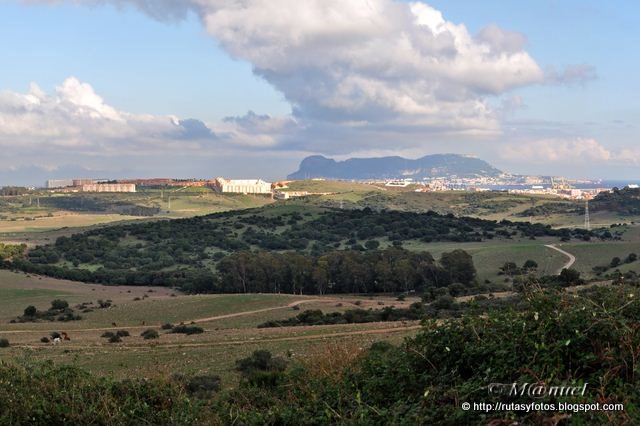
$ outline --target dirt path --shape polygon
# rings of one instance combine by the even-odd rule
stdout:
[[[568,257],[569,261],[559,269],[556,273],[557,276],[561,273],[563,269],[567,269],[571,268],[576,261],[576,257],[572,254],[564,250],[563,250],[555,245],[551,244],[552,245],[545,245],[545,247],[549,248],[558,252]]]
[[[249,311],[238,312],[210,317],[184,321],[185,323],[204,323],[217,320],[239,317],[277,310],[294,308],[293,307],[307,303],[335,303],[337,299],[313,299],[299,300],[286,305],[260,309]],[[93,328],[71,329],[68,331],[71,333],[100,331],[123,330],[143,330],[159,326],[160,325],[151,323],[144,325],[131,326],[101,327]],[[55,330],[9,330],[7,331],[2,331],[2,334],[13,334],[38,333],[48,333]]]
[[[360,335],[379,334],[416,330],[421,329],[422,325],[410,325],[412,326],[392,327],[374,329],[343,332],[328,333],[300,336],[279,337],[273,338],[256,339],[238,340],[222,342],[175,344],[162,344],[157,346],[164,348],[169,347],[185,347],[216,346],[243,345],[257,343],[279,342],[323,339],[335,337],[344,337]],[[141,345],[141,349],[148,346]],[[135,347],[133,345],[129,347]]]
[[[333,303],[337,301],[333,299],[309,299],[307,300],[302,300],[296,301],[285,306],[281,306],[261,309],[251,311],[247,311],[228,314],[205,318],[195,319],[190,322],[201,323],[208,322],[223,319],[233,318],[243,316],[283,309],[290,308],[301,305],[302,304],[315,302],[316,303],[321,302]]]
[[[342,332],[324,333],[310,335],[266,338],[252,338],[240,340],[234,340],[213,342],[191,343],[171,343],[153,342],[151,345],[147,344],[134,344],[126,345],[126,349],[146,349],[152,346],[159,348],[190,348],[202,347],[225,346],[269,343],[273,342],[302,341],[325,339],[329,338],[376,334],[382,334],[411,331],[421,329],[422,325],[408,325],[406,326],[392,327]],[[67,345],[66,347],[72,349],[95,348],[103,347],[109,345],[107,342],[102,344],[82,345]],[[17,344],[13,347],[34,349],[43,347],[30,344]]]

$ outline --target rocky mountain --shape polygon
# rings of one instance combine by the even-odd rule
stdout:
[[[298,171],[289,175],[288,179],[297,180],[317,178],[356,180],[412,178],[418,180],[435,177],[456,177],[498,176],[502,172],[481,159],[455,154],[439,154],[435,155],[429,155],[416,159],[406,159],[398,156],[374,158],[355,158],[342,161],[338,161],[318,155],[305,158],[301,163]]]

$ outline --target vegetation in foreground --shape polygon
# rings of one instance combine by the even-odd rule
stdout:
[[[0,365],[1,392],[12,392],[0,398],[0,423],[23,423],[35,419],[36,423],[195,424],[294,425],[301,424],[413,424],[436,425],[486,424],[492,421],[516,421],[526,424],[555,424],[580,425],[637,424],[640,419],[640,395],[636,374],[640,341],[640,305],[637,298],[637,287],[617,286],[606,288],[596,288],[577,294],[556,290],[529,289],[524,296],[527,310],[508,309],[469,314],[457,319],[425,322],[422,331],[399,346],[379,342],[367,350],[350,347],[331,348],[306,358],[280,359],[263,350],[237,362],[236,367],[242,378],[239,388],[219,391],[219,381],[212,377],[125,381],[97,378],[73,368],[44,365],[30,366]],[[462,402],[533,402],[529,397],[488,394],[490,383],[515,383],[586,386],[585,396],[549,396],[534,401],[546,403],[624,403],[624,411],[580,411],[490,412],[460,409]]]

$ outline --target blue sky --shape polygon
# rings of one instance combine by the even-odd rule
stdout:
[[[0,3],[0,127],[0,167],[13,169],[15,176],[34,176],[33,169],[51,174],[78,173],[85,168],[103,173],[148,176],[173,175],[203,177],[224,174],[237,177],[258,174],[275,179],[293,171],[301,158],[316,153],[339,157],[397,154],[414,157],[435,152],[456,152],[480,156],[507,171],[600,178],[639,178],[638,126],[640,84],[637,80],[640,6],[636,2],[548,1],[430,1],[428,11],[390,0],[326,1],[333,13],[329,19],[317,0],[249,0],[247,9],[230,18],[219,0],[158,1],[159,8],[150,12],[136,0],[67,2],[10,0]],[[407,33],[413,47],[404,57],[397,51]],[[421,50],[425,30],[436,35],[427,50]],[[459,59],[452,60],[440,43],[451,43]],[[406,18],[415,15],[429,21],[427,27],[415,25]],[[170,18],[183,7],[190,7],[185,19]],[[38,85],[36,105],[29,96],[31,82]],[[480,35],[488,25],[497,28],[490,39]],[[460,41],[472,43],[471,53],[459,49]],[[184,122],[197,119],[199,133]],[[340,15],[354,22],[354,31],[345,25]],[[442,13],[444,21],[433,18],[432,9]],[[476,76],[468,64],[481,67]],[[0,173],[0,185],[10,176]],[[464,24],[466,30],[455,29],[455,24]]]

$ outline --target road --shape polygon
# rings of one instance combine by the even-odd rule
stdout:
[[[572,267],[576,261],[576,257],[572,254],[564,250],[563,250],[555,245],[551,244],[552,245],[545,245],[545,247],[549,248],[558,252],[568,257],[568,262],[560,268],[559,269],[556,273],[556,275],[559,275],[562,271],[564,269],[568,269]]]

